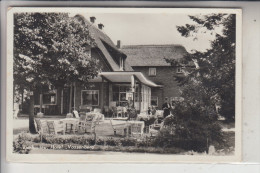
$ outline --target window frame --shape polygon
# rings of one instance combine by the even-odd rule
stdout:
[[[84,106],[99,106],[99,98],[100,94],[99,96],[99,90],[81,90],[81,105]],[[98,104],[97,105],[93,105],[89,104],[83,105],[83,92],[87,92],[85,91],[97,91],[98,95],[97,99],[98,97]]]
[[[58,100],[57,95],[57,89],[56,89],[54,90],[53,90],[46,92],[42,94],[42,105],[48,105],[46,106],[51,105],[57,105],[57,98]],[[55,103],[44,103],[43,100],[43,96],[46,95],[50,95],[51,94],[55,94]],[[39,104],[35,104],[35,106],[41,105],[40,104],[40,94],[38,95],[39,99]]]
[[[156,76],[157,74],[157,72],[156,67],[149,67],[148,76]],[[155,74],[151,74],[152,68],[154,70]]]
[[[118,100],[116,100],[118,101],[114,100],[114,97],[112,98],[113,102],[118,102],[118,105],[120,105],[128,102],[127,97],[126,100],[121,100],[121,94],[123,94],[127,95],[128,91],[127,90],[121,91],[121,87],[126,87],[126,88],[130,87],[129,88],[131,87],[130,84],[113,84],[113,85],[118,87],[118,91],[116,93],[113,87],[112,91],[113,95],[113,97],[115,92],[118,96]]]

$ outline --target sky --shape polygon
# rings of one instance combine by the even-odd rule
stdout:
[[[210,43],[209,41],[214,39],[214,36],[208,33],[201,33],[196,37],[199,39],[187,38],[183,37],[177,30],[176,26],[182,26],[188,23],[190,24],[195,23],[185,14],[170,14],[166,13],[154,14],[138,14],[134,13],[130,14],[106,13],[108,14],[94,13],[81,13],[85,18],[89,20],[89,17],[94,16],[96,17],[95,25],[101,23],[104,25],[104,31],[112,40],[116,44],[118,39],[121,41],[121,45],[143,45],[174,44],[179,44],[184,46],[188,52],[191,52],[192,50],[205,51],[210,48]]]

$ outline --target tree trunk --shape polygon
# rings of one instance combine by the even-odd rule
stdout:
[[[29,115],[29,129],[30,133],[35,134],[36,132],[36,130],[34,122],[34,97],[32,94],[30,97]]]
[[[70,86],[70,90],[69,103],[69,113],[73,112],[72,111],[72,91],[73,93],[72,85]]]
[[[23,113],[23,107],[24,93],[24,89],[22,89],[21,96],[21,110]]]
[[[42,113],[43,100],[41,99],[43,99],[43,95],[41,91],[40,98],[40,113]]]
[[[74,109],[72,110],[76,110],[76,82],[74,82],[73,86],[74,84],[74,91],[73,89],[74,95],[73,93],[74,96],[73,101],[74,99],[73,103],[74,101]]]

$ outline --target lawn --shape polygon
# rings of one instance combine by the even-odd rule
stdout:
[[[96,135],[99,136],[104,136],[109,137],[114,136],[114,133],[110,120],[104,120],[104,122],[102,122],[96,126]],[[28,127],[29,123],[29,119],[27,118],[18,118],[13,120],[13,134],[16,135],[23,131],[25,132],[29,132],[29,128]],[[112,120],[112,122],[113,124],[124,123],[125,121],[116,120]],[[51,118],[47,117],[49,118],[42,118],[45,120],[58,120],[62,118]],[[117,134],[119,135],[123,135],[123,131],[118,131]],[[89,131],[90,131],[90,128],[86,130]]]
[[[105,153],[107,154],[111,152],[111,151],[115,151],[120,153],[124,152],[147,153],[145,152],[154,153],[162,153],[166,154],[168,152],[174,154],[180,153],[185,154],[202,154],[204,153],[199,153],[187,151],[183,151],[182,149],[176,148],[167,149],[168,151],[165,150],[165,148],[151,147],[138,147],[137,145],[129,147],[119,146],[111,146],[107,147],[103,145],[99,146],[94,149],[90,150],[71,150],[63,149],[59,150],[47,149],[43,149],[39,148],[39,147],[39,143],[34,143],[33,141],[33,145],[38,145],[38,146],[29,152],[33,154],[40,153],[44,150],[47,150],[43,153],[52,153],[53,150],[55,154],[56,153],[75,153],[73,154],[79,153],[81,154],[88,153],[90,154],[97,151],[101,152],[99,154]],[[223,136],[224,144],[220,144],[216,143],[213,144],[216,150],[218,155],[230,155],[234,153],[235,139],[234,124],[223,124]],[[122,131],[117,131],[118,136],[114,136],[114,132],[110,120],[106,120],[96,126],[96,134],[98,138],[103,139],[107,139],[112,138],[116,140],[125,139],[123,135],[125,133]],[[15,140],[18,136],[21,132],[29,132],[28,126],[29,122],[28,118],[19,118],[14,120],[14,131],[13,129]],[[64,138],[85,137],[87,138],[92,137],[90,133],[78,133],[75,136],[72,132],[71,134],[61,135],[57,135]],[[114,124],[118,123],[122,123],[125,121],[116,120],[112,120]],[[51,118],[47,117],[46,120],[58,120],[61,118]],[[40,135],[32,135],[34,138]],[[50,143],[46,145],[50,148]],[[86,129],[89,131],[91,129]]]

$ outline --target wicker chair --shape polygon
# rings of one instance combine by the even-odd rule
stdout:
[[[55,135],[61,132],[64,136],[65,133],[65,130],[63,126],[63,124],[59,124],[62,126],[58,126],[57,123],[56,125],[54,121],[47,121],[47,125],[49,130],[49,134],[55,134]]]
[[[87,118],[86,114],[84,114],[86,115],[82,114],[79,119],[79,125],[78,126],[79,130],[84,130],[86,133],[87,129],[87,120],[86,122]]]
[[[75,117],[75,118],[79,118],[79,114],[78,111],[74,110],[73,113]]]
[[[35,119],[36,129],[37,133],[41,134],[48,133],[48,131],[47,122],[45,121],[40,120],[42,119],[36,118]]]
[[[158,119],[153,123],[155,124],[150,125],[149,128],[149,132],[151,136],[156,136],[163,127],[164,126],[164,122],[158,123]]]
[[[127,128],[127,124],[126,123],[114,124],[113,123],[111,119],[110,118],[110,122],[114,132],[114,135],[118,134],[117,133],[117,131],[121,130],[119,131],[124,131],[124,135],[126,136],[127,135],[126,132]]]
[[[123,112],[123,107],[117,107],[117,111],[116,112],[117,118],[122,117],[123,117],[124,111]]]
[[[140,124],[131,124],[131,134],[132,136],[139,135],[141,138],[143,134],[143,132],[142,125]]]

